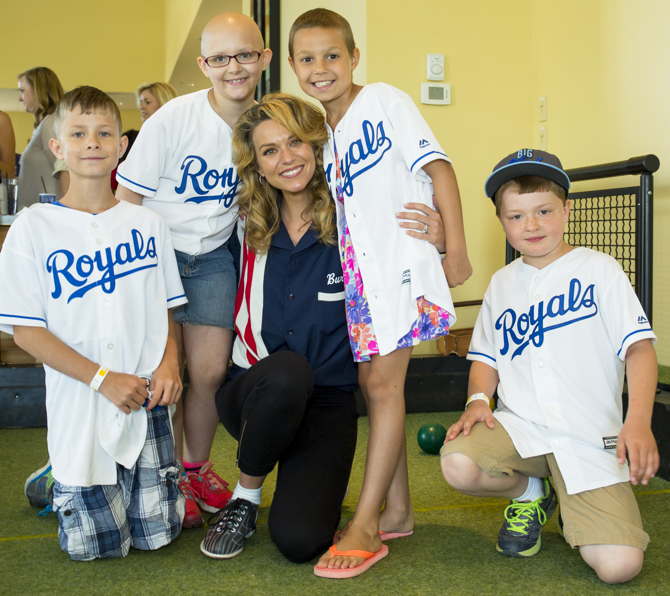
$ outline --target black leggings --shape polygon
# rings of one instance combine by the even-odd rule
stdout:
[[[238,440],[238,466],[243,473],[254,476],[265,476],[278,464],[277,482],[268,521],[271,538],[285,557],[294,562],[305,562],[324,552],[332,543],[333,535],[339,523],[342,502],[346,491],[355,449],[357,429],[354,393],[329,387],[314,386],[311,368],[304,357],[290,351],[279,351],[265,358],[220,388],[216,397],[219,418],[230,434]]]

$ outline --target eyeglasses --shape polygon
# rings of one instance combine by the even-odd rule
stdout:
[[[249,51],[245,52],[242,52],[235,55],[230,55],[218,54],[204,58],[204,62],[211,68],[218,68],[227,66],[230,62],[231,59],[235,59],[239,64],[250,64],[258,62],[262,53],[258,51]]]

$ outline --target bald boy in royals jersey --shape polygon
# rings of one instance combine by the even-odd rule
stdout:
[[[169,102],[145,123],[128,157],[119,168],[117,198],[145,205],[161,215],[170,228],[182,280],[189,302],[174,315],[181,328],[184,354],[189,376],[189,387],[184,399],[184,465],[187,475],[180,485],[187,497],[186,527],[202,525],[196,501],[206,511],[215,511],[225,506],[231,494],[208,460],[218,418],[213,396],[224,378],[232,344],[233,309],[236,281],[233,260],[227,245],[237,218],[236,196],[239,180],[232,159],[231,139],[232,129],[240,114],[254,103],[254,91],[262,73],[271,60],[271,50],[265,49],[258,26],[247,16],[236,13],[223,13],[211,19],[201,34],[201,55],[197,57],[198,66],[211,83],[211,88],[179,97]]]

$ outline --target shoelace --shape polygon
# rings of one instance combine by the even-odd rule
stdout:
[[[221,517],[216,522],[217,530],[227,528],[237,530],[250,510],[250,506],[240,500],[223,510],[221,513]]]
[[[185,497],[193,499],[194,495],[193,489],[189,483],[187,478],[181,478],[178,482],[178,487],[179,489]]]
[[[211,488],[216,488],[222,490],[227,490],[228,484],[212,470],[212,466],[211,462],[207,462],[201,469],[197,474],[200,479],[205,479],[208,483]]]
[[[538,500],[530,502],[518,502],[514,501],[507,506],[504,512],[504,516],[507,522],[512,526],[512,530],[519,533],[526,534],[533,515],[537,514],[538,520],[541,525],[546,524],[546,514],[540,505]]]

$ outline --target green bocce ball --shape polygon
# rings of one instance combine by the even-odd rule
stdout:
[[[418,444],[423,451],[429,454],[439,454],[441,448],[444,442],[446,435],[446,430],[444,426],[440,424],[429,424],[421,427],[418,432],[417,437]]]

